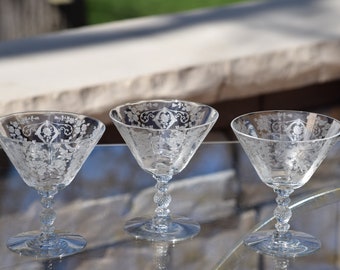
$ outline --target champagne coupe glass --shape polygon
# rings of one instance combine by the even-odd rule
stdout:
[[[272,111],[254,112],[237,117],[231,122],[231,126],[238,139],[262,181],[274,190],[277,195],[277,206],[274,213],[276,220],[275,230],[254,232],[243,239],[246,245],[261,253],[281,257],[292,257],[310,254],[320,248],[320,241],[306,233],[289,230],[289,223],[292,213],[289,207],[290,200],[289,196],[296,189],[301,187],[309,180],[326,156],[328,151],[336,142],[340,134],[340,122],[330,117],[315,113],[296,111],[286,111]]]
[[[168,183],[172,177],[182,171],[186,166],[218,118],[218,114],[216,110],[209,106],[192,102],[176,100],[152,100],[148,101],[142,101],[135,103],[130,103],[119,106],[111,110],[110,117],[127,144],[133,155],[142,169],[152,174],[157,183],[154,197],[154,201],[157,207],[153,217],[144,217],[132,219],[126,223],[125,228],[126,231],[137,238],[155,241],[165,241],[174,242],[190,238],[198,234],[200,228],[199,224],[185,217],[171,217],[169,207],[171,197],[168,191]]]
[[[64,112],[36,111],[11,114],[0,118],[0,142],[4,150],[26,184],[35,189],[41,196],[41,204],[43,209],[40,215],[41,230],[22,233],[8,239],[7,245],[9,249],[22,255],[31,256],[38,258],[60,258],[80,251],[86,246],[86,240],[81,236],[75,234],[55,231],[54,222],[57,216],[53,209],[54,197],[58,191],[69,185],[102,135],[105,129],[104,124],[97,120],[83,115]]]

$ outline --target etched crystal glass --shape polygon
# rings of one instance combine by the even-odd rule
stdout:
[[[310,254],[320,248],[320,241],[306,233],[289,230],[289,223],[292,213],[289,207],[290,200],[289,196],[296,189],[301,187],[309,180],[326,156],[328,151],[336,142],[340,134],[340,122],[333,118],[315,113],[295,111],[265,111],[251,113],[237,117],[232,121],[231,126],[239,141],[259,176],[263,182],[277,193],[277,206],[274,213],[277,222],[274,230],[257,232],[249,235],[244,239],[244,243],[261,253],[282,257],[292,257]]]
[[[96,144],[101,137],[105,129],[104,124],[97,120],[83,115],[61,112],[36,111],[12,114],[0,118],[0,141],[3,148],[25,183],[36,190],[41,196],[41,204],[43,209],[40,215],[41,230],[22,233],[8,239],[7,247],[11,250],[20,254],[40,258],[60,258],[80,251],[86,246],[86,241],[82,236],[64,232],[56,232],[54,225],[56,214],[53,208],[54,198],[58,191],[69,185]]]
[[[132,219],[126,223],[125,230],[130,234],[138,238],[154,241],[169,241],[174,242],[193,237],[201,230],[199,224],[185,217],[179,217],[171,216],[169,208],[171,197],[168,191],[170,179],[176,174],[180,173],[186,166],[218,118],[218,114],[216,110],[209,106],[192,102],[173,100],[152,100],[122,105],[111,110],[110,117],[127,144],[133,155],[141,168],[153,175],[156,182],[156,192],[154,196],[156,207],[154,217],[144,217]]]

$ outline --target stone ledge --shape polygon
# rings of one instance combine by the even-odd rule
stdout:
[[[41,109],[71,110],[75,112],[92,114],[109,124],[108,110],[115,105],[133,100],[157,98],[169,98],[188,99],[210,104],[226,100],[242,98],[293,89],[299,87],[340,79],[340,26],[337,22],[340,15],[340,2],[336,0],[277,0],[238,5],[224,8],[201,10],[193,12],[143,18],[82,28],[24,40],[0,43],[0,88],[2,92],[0,115],[18,111]]]

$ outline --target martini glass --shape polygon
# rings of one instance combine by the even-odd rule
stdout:
[[[333,118],[315,113],[296,111],[265,111],[246,114],[238,117],[232,121],[231,126],[238,139],[262,181],[276,192],[277,196],[276,200],[277,204],[274,214],[277,222],[274,230],[256,232],[249,235],[243,240],[246,245],[261,253],[281,257],[292,257],[306,255],[314,252],[320,248],[320,242],[314,237],[306,233],[289,230],[289,223],[292,213],[289,207],[290,200],[289,196],[296,189],[307,183],[326,156],[328,151],[336,142],[340,134],[340,122]]]
[[[169,182],[175,174],[180,173],[186,166],[218,118],[218,114],[216,110],[209,106],[192,102],[173,100],[152,100],[122,105],[111,110],[110,117],[127,144],[140,167],[151,174],[157,182],[154,200],[156,207],[154,217],[142,217],[133,219],[127,222],[125,226],[126,231],[137,238],[153,241],[167,241],[174,242],[187,239],[196,235],[200,230],[199,224],[185,217],[179,217],[171,216],[169,208],[171,197],[168,192]]]
[[[4,150],[26,184],[35,189],[41,196],[41,204],[43,209],[40,215],[41,230],[22,233],[8,239],[7,245],[9,249],[22,255],[31,256],[38,258],[51,258],[67,256],[80,251],[85,247],[86,241],[82,236],[70,233],[57,232],[53,224],[56,218],[56,214],[53,208],[54,197],[58,191],[69,185],[96,144],[101,137],[105,129],[104,124],[97,120],[83,115],[61,112],[36,111],[12,114],[0,118],[0,142]]]

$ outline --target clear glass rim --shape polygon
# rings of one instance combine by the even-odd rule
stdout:
[[[17,116],[41,115],[54,115],[52,114],[61,115],[68,115],[76,117],[81,117],[86,118],[98,123],[98,125],[97,130],[102,130],[101,132],[97,131],[100,133],[103,134],[106,128],[105,124],[101,121],[96,118],[88,116],[84,114],[66,111],[56,110],[34,110],[30,111],[24,111],[11,113],[6,115],[0,116],[0,123],[7,119]],[[0,137],[5,139],[6,140],[14,141],[18,141],[17,139],[9,138],[11,137],[3,136],[0,132]],[[92,140],[92,138],[86,138],[81,140],[82,142],[86,142],[87,141]],[[72,142],[61,142],[59,143],[66,144],[75,143],[71,141]],[[41,142],[33,142],[36,144],[45,144],[47,143]]]
[[[300,110],[263,110],[261,111],[255,111],[243,114],[236,117],[231,121],[230,125],[233,131],[236,133],[248,138],[255,139],[261,141],[273,142],[300,143],[306,143],[322,141],[332,139],[334,139],[340,136],[340,121],[334,118],[324,114],[319,113]],[[339,127],[339,131],[335,134],[334,135],[323,138],[308,140],[297,141],[283,140],[267,139],[263,138],[255,137],[251,135],[241,132],[234,127],[236,121],[247,116],[252,115],[264,113],[278,113],[280,112],[292,113],[309,114],[315,114],[332,120],[333,121],[338,123]]]
[[[112,116],[114,111],[118,111],[123,107],[131,105],[136,105],[150,102],[167,103],[176,102],[180,102],[197,106],[205,107],[209,108],[213,113],[214,111],[214,117],[205,123],[191,127],[185,128],[182,130],[188,130],[197,128],[205,126],[216,122],[219,116],[219,115],[218,111],[214,108],[212,106],[201,103],[196,102],[177,99],[153,99],[149,100],[143,100],[135,102],[130,102],[123,104],[117,106],[111,109],[109,115],[112,121],[129,128],[133,127],[133,128],[145,130],[159,131],[166,130],[175,130],[173,129],[159,129],[147,127],[132,126],[124,123]]]

